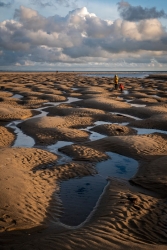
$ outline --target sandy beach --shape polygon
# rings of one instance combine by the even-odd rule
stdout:
[[[167,94],[167,76],[151,75],[146,78],[130,78],[122,77],[119,82],[125,87],[123,92],[114,89],[113,78],[108,77],[88,76],[82,73],[38,72],[0,72],[0,185],[0,249],[5,250],[70,250],[93,249],[116,250],[132,249],[159,250],[167,249]],[[72,227],[75,217],[75,211],[68,224],[61,221],[65,208],[64,201],[61,197],[61,186],[65,182],[94,176],[102,179],[106,183],[95,205],[82,223]],[[101,176],[97,169],[97,165],[110,159],[108,152],[135,160],[138,165],[136,172],[130,178],[123,175],[128,171],[120,169],[122,177],[109,175]],[[80,209],[76,200],[71,198],[70,203],[74,203],[76,211]],[[70,188],[66,194],[70,200]],[[128,167],[133,168],[133,164],[129,163]],[[85,202],[82,207],[87,206]],[[99,185],[98,181],[95,186]]]

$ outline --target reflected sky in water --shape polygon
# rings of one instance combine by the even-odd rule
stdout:
[[[94,176],[89,176],[81,178],[75,178],[62,182],[61,185],[60,197],[62,200],[64,208],[64,213],[60,221],[71,226],[75,226],[81,224],[87,217],[91,212],[95,206],[107,183],[107,179],[109,176],[114,177],[126,179],[130,178],[137,172],[138,162],[131,158],[130,158],[110,152],[106,152],[110,158],[110,159],[100,162],[96,164],[96,168],[98,172],[98,174]]]
[[[77,178],[71,179],[67,181],[63,181],[61,184],[61,188],[60,197],[62,199],[64,210],[64,214],[61,220],[62,223],[73,226],[76,226],[83,222],[88,216],[95,206],[97,201],[98,201],[99,197],[102,193],[104,188],[107,183],[107,180],[98,175],[94,175],[96,176],[89,176],[81,178]]]

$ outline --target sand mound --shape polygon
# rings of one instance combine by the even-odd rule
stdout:
[[[138,133],[133,129],[129,128],[125,126],[123,126],[116,124],[103,124],[105,125],[100,125],[93,128],[91,130],[96,132],[110,136],[128,135],[133,135]]]
[[[6,147],[11,146],[14,141],[15,137],[15,136],[11,131],[11,130],[4,127],[0,126],[0,147]]]
[[[130,96],[134,98],[140,99],[141,98],[147,98],[148,97],[146,93],[137,92],[136,90],[132,92]],[[128,99],[128,94],[127,97]]]
[[[108,156],[102,152],[98,150],[97,150],[87,147],[80,145],[72,145],[70,146],[66,146],[59,149],[60,151],[73,157],[73,160],[82,161],[86,161],[95,162],[104,160],[108,158]]]
[[[58,95],[52,94],[42,94],[44,95],[40,95],[39,98],[42,99],[49,100],[47,101],[53,102],[57,102],[66,101],[66,97]]]
[[[30,98],[29,100],[29,96],[28,98],[24,98],[24,99],[18,101],[18,104],[23,105],[24,108],[31,109],[36,109],[42,107],[44,104],[45,102],[46,104],[47,100],[36,99],[36,97],[30,97]]]
[[[106,121],[107,122],[120,123],[133,121],[135,119],[119,114],[113,114],[106,112],[102,110],[87,108],[82,108],[76,107],[78,108],[71,107],[70,105],[64,104],[62,104],[57,107],[50,107],[45,109],[46,112],[50,112],[46,115],[51,116],[55,115],[60,116],[69,116],[69,120],[71,115],[72,119],[72,124],[75,120],[76,123],[76,119],[81,122],[82,126],[70,124],[68,119],[68,126],[76,127],[80,128],[79,127],[83,128],[85,126],[89,125],[88,122],[84,125],[83,121],[82,123],[81,120],[81,119],[86,122],[86,120],[88,121],[89,119],[93,121],[92,122]],[[99,131],[101,134],[102,132],[101,130],[101,132]]]
[[[54,83],[53,86],[49,86],[51,85],[47,83],[46,86],[40,85],[42,86],[36,85],[37,86],[32,86],[32,89],[33,91],[47,94],[58,95],[63,95],[63,92],[59,90],[55,89],[51,89],[54,87]]]
[[[0,110],[0,120],[3,121],[9,121],[14,120],[25,119],[34,115],[37,112],[31,111],[33,110],[29,110],[18,108],[13,108],[12,106],[8,105],[8,107],[2,107],[1,105]]]
[[[158,102],[158,100],[159,102],[161,98],[142,98],[138,99],[135,99],[129,103],[143,104],[149,104],[147,103],[151,104],[153,103],[153,104]]]
[[[35,118],[25,121],[24,122],[19,124],[18,127],[22,129],[25,133],[33,137],[35,140],[37,144],[43,144],[41,145],[48,144],[46,145],[55,143],[59,140],[72,141],[80,141],[87,140],[89,136],[88,132],[76,129],[74,128],[77,127],[82,127],[87,126],[92,124],[92,119],[88,117],[85,119],[81,117],[73,116],[72,117],[68,117],[67,119],[59,117],[45,117]]]
[[[117,153],[123,155],[131,157],[137,160],[152,160],[157,158],[167,153],[167,145],[166,140],[167,136],[166,135],[156,134],[151,134],[147,135],[138,135],[120,136],[116,136],[106,137],[102,139],[94,141],[82,143],[81,147],[82,149],[82,146],[95,149],[96,150],[103,152],[107,152],[109,151]],[[63,150],[67,155],[70,151],[70,154],[75,154],[75,149],[74,145],[71,145],[61,148],[62,152]],[[77,145],[77,150],[79,150],[80,146],[81,145]]]
[[[136,117],[141,118],[143,119],[148,118],[154,115],[161,114],[166,114],[167,112],[167,108],[166,104],[157,104],[159,105],[154,105],[143,107],[133,107],[120,110],[120,112],[126,114],[131,115]]]
[[[96,94],[94,95],[103,93],[107,92],[104,88],[100,87],[95,86],[97,87],[92,86],[87,88],[86,88],[80,92],[83,94]]]
[[[112,99],[101,97],[100,96],[97,98],[87,99],[76,103],[80,106],[92,108],[96,108],[107,111],[115,111],[115,109],[126,108],[132,107],[130,106],[131,105],[125,102],[122,102]]]
[[[42,168],[47,168],[48,164],[53,164],[57,158],[57,156],[46,151],[41,150],[37,149],[17,148],[5,148],[0,150],[0,157],[3,158],[3,163],[0,164],[1,187],[0,212],[0,231],[9,230],[22,227],[27,228],[42,223],[47,215],[46,213],[46,209],[49,205],[49,204],[53,191],[56,190],[56,185],[54,182],[54,178],[48,178],[47,173],[49,170],[44,171]],[[53,177],[50,172],[50,177]]]
[[[137,175],[133,178],[132,179],[133,183],[135,183],[144,187],[150,189],[159,193],[166,197],[167,193],[167,169],[166,164],[167,160],[167,156],[163,156],[149,163],[141,165],[140,170]]]
[[[45,109],[46,112],[49,112],[49,115],[56,115],[60,116],[73,115],[77,115],[83,117],[81,116],[86,116],[100,114],[105,114],[105,112],[101,110],[96,109],[84,108],[78,108],[70,107],[66,106],[66,107],[60,105],[59,107],[50,107]]]
[[[165,130],[166,132],[167,128],[167,114],[161,114],[157,115],[154,115],[147,119],[135,121],[129,123],[129,126],[132,126],[140,128],[147,128],[154,129]],[[163,134],[163,131],[162,132]]]
[[[0,91],[0,98],[3,97],[10,97],[14,94],[9,92],[8,92]]]

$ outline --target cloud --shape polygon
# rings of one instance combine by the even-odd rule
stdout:
[[[142,20],[135,22],[119,19],[112,21],[102,20],[93,13],[89,13],[86,7],[76,9],[70,12],[64,17],[57,15],[49,17],[45,17],[41,15],[35,10],[21,6],[16,10],[14,15],[15,19],[4,21],[0,23],[0,65],[25,65],[25,66],[45,64],[52,65],[56,64],[77,65],[107,65],[112,64],[116,65],[120,64],[123,67],[128,64],[137,65],[140,63],[150,63],[152,57],[159,62],[167,63],[167,32],[158,19],[152,19]]]
[[[0,1],[0,7],[10,7],[14,2],[14,0],[6,1],[5,2],[1,0]]]
[[[71,7],[69,6],[76,7],[76,4],[77,0],[72,0],[74,1],[70,0],[30,0],[31,3],[35,5],[37,5],[41,7],[56,7],[57,5],[61,5],[67,7]]]
[[[120,15],[124,20],[133,21],[138,21],[146,19],[163,18],[167,18],[167,14],[163,10],[157,11],[155,7],[149,8],[144,8],[141,6],[133,6],[128,3],[129,2],[120,1],[122,2],[118,2],[118,10],[120,14]]]

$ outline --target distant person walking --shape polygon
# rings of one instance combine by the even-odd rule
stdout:
[[[117,75],[115,75],[114,78],[115,89],[117,90],[118,88],[118,83],[119,79]]]

